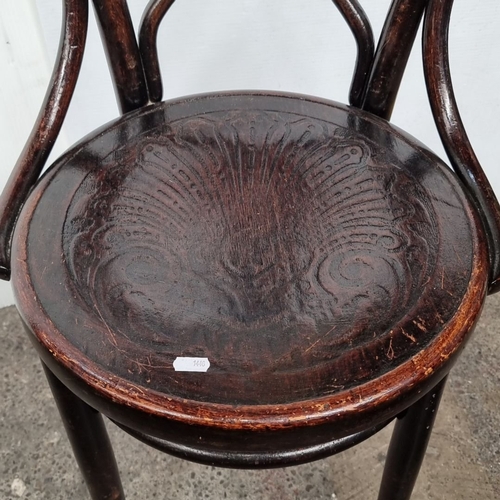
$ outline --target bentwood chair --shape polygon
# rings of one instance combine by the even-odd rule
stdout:
[[[184,97],[164,102],[155,44],[158,25],[174,0],[153,0],[146,9],[137,42],[124,0],[94,0],[123,116],[73,147],[39,177],[68,107],[84,53],[88,6],[86,0],[65,0],[63,37],[51,84],[36,126],[1,198],[0,252],[2,276],[12,281],[20,314],[41,359],[92,499],[124,499],[113,454],[100,416],[101,412],[138,439],[176,456],[212,465],[247,468],[279,467],[319,459],[354,446],[397,418],[380,491],[380,500],[409,499],[423,458],[447,375],[472,332],[487,293],[498,291],[500,207],[467,139],[454,98],[447,57],[447,32],[453,0],[394,0],[376,50],[368,20],[356,0],[333,0],[357,38],[358,54],[348,106],[305,95],[237,91]],[[454,172],[425,147],[388,122],[406,62],[423,16],[424,67],[433,114]]]

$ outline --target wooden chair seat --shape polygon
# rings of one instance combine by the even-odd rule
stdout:
[[[408,407],[445,376],[470,333],[484,301],[488,279],[488,261],[482,225],[459,180],[434,154],[387,122],[355,108],[302,96],[242,92],[199,96],[151,105],[123,117],[71,149],[42,177],[28,199],[16,227],[13,243],[12,279],[19,309],[45,364],[81,398],[143,439],[195,460],[250,466],[265,451],[269,465],[291,463],[330,453],[334,442],[355,434],[361,439]],[[282,454],[269,453],[279,445]]]

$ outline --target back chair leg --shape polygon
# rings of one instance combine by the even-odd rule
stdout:
[[[48,381],[56,402],[75,456],[90,493],[92,500],[125,500],[116,462],[109,438],[101,415],[72,393],[47,367],[43,365]]]
[[[397,420],[392,436],[384,469],[378,500],[409,500],[411,496],[420,468],[422,464],[446,381],[446,376],[437,386],[406,410],[403,416]]]

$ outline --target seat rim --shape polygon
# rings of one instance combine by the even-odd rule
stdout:
[[[57,365],[76,376],[99,397],[125,408],[145,413],[163,420],[172,420],[186,424],[230,430],[246,430],[257,431],[280,430],[325,424],[334,422],[342,425],[352,417],[356,420],[355,429],[359,427],[357,420],[363,417],[368,422],[377,413],[377,422],[392,418],[403,411],[440,381],[449,372],[473,330],[480,313],[486,294],[486,284],[476,273],[477,278],[471,285],[463,302],[471,305],[459,312],[451,319],[436,340],[427,347],[426,352],[414,357],[378,378],[349,390],[311,400],[277,405],[246,405],[237,406],[184,399],[140,387],[102,370],[97,364],[87,358],[85,368],[70,355],[73,350],[82,360],[82,354],[60,334],[57,342],[52,341],[46,333],[57,331],[50,320],[44,321],[30,317],[19,305],[22,299],[16,295],[19,313],[32,335],[43,361],[52,369]]]
[[[103,397],[121,405],[159,417],[190,424],[227,429],[246,429],[250,430],[281,429],[323,424],[334,421],[343,421],[352,415],[369,414],[376,408],[381,412],[385,411],[393,416],[417,398],[419,394],[439,381],[450,369],[464,343],[473,329],[486,295],[488,269],[486,247],[478,216],[468,205],[470,225],[476,232],[473,247],[474,258],[470,281],[459,307],[434,340],[416,355],[377,378],[340,392],[310,400],[279,404],[253,405],[232,405],[189,400],[137,386],[104,370],[92,360],[86,357],[70,343],[46,315],[43,306],[36,298],[36,292],[28,273],[28,248],[21,243],[27,241],[30,221],[43,185],[50,181],[51,173],[47,174],[33,192],[23,211],[16,229],[13,252],[13,279],[18,309],[37,341],[54,361],[76,374],[80,379]],[[266,93],[255,94],[305,99],[338,107],[338,103],[290,94]],[[385,126],[383,121],[367,114],[369,119]],[[254,95],[253,93],[232,93],[215,95]],[[391,133],[398,129],[391,126]],[[80,362],[85,358],[85,366]]]

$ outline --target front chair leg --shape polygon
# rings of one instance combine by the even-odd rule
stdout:
[[[405,414],[397,420],[392,436],[384,469],[378,500],[409,500],[411,496],[425,453],[446,381],[446,377],[428,393],[406,410]]]
[[[116,462],[109,438],[101,415],[74,394],[43,364],[43,367],[58,408],[75,456],[91,496],[92,500],[125,500]]]

